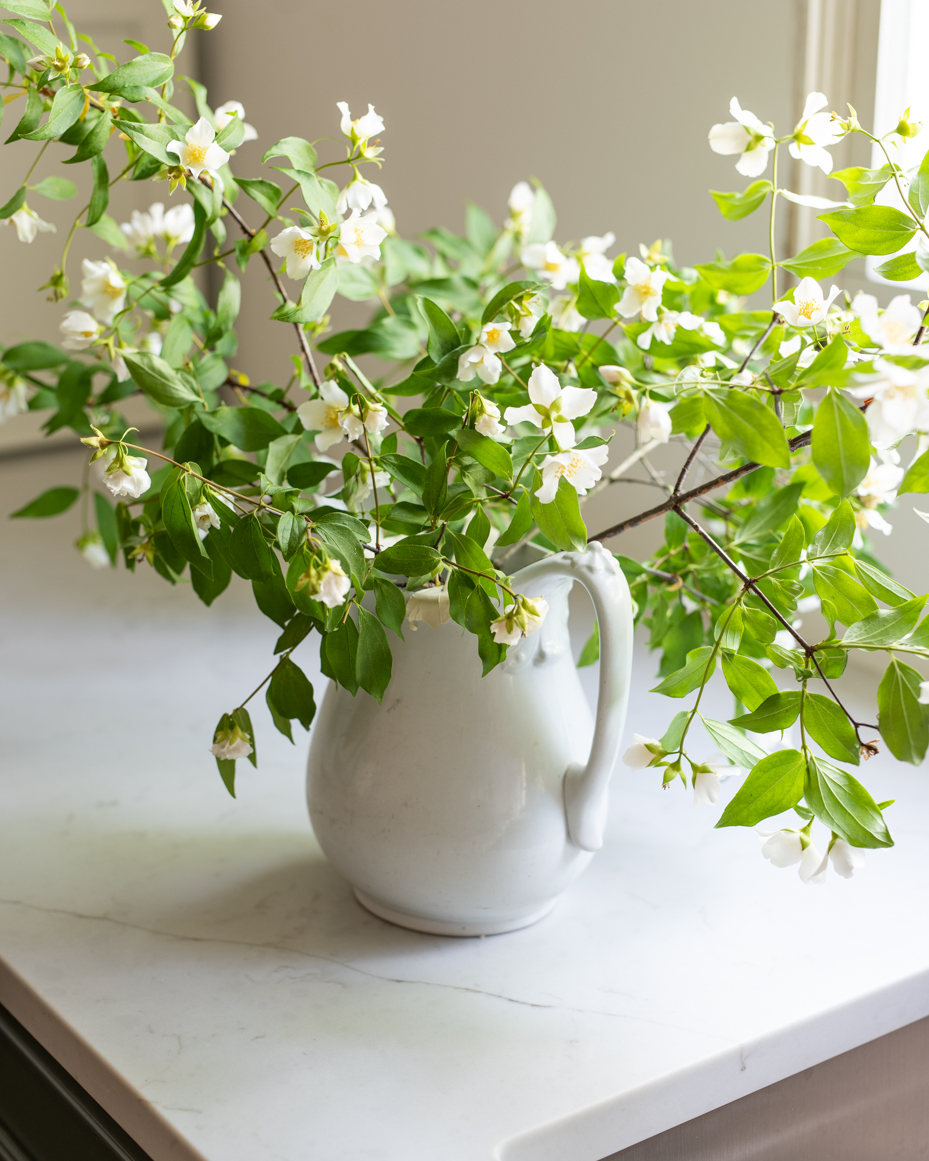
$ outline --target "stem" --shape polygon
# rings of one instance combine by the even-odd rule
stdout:
[[[603,531],[588,538],[589,542],[607,540],[629,529],[662,515],[670,510],[677,510],[680,506],[698,498],[708,492],[732,482],[758,469],[761,465],[755,462],[749,462],[676,497],[671,496],[662,504],[643,513],[620,522]],[[809,445],[811,441],[811,433],[804,433],[789,441],[789,447],[792,452]]]
[[[526,460],[523,464],[510,490],[511,495],[518,486],[525,470],[528,465],[533,462],[533,458],[540,448],[548,439],[549,435],[545,434],[530,453]]]
[[[368,433],[366,429],[364,431],[365,447],[371,479],[374,500],[375,512],[375,524],[376,528],[375,547],[376,552],[380,552],[380,525],[381,523],[375,471],[374,464],[369,442]]]
[[[779,144],[776,140],[773,151],[772,176],[773,191],[772,189],[769,225],[769,248],[771,264],[772,290],[772,305],[778,301],[777,280],[777,269],[775,253],[775,216],[777,192],[777,168]]]
[[[243,701],[243,702],[232,711],[232,717],[239,710],[244,708],[253,697],[256,696],[268,681],[272,678],[274,674],[289,657],[296,647],[295,646],[283,654],[278,662],[255,689]]]
[[[25,186],[37,166],[50,142],[50,140],[46,140],[43,145],[26,175],[22,184]]]
[[[507,593],[517,602],[519,595],[494,577],[482,572],[470,568],[457,563],[446,558],[443,558],[443,563],[450,568],[456,568],[460,570],[483,579],[487,579],[494,583],[498,588]]]

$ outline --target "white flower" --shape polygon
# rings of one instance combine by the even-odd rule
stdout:
[[[632,769],[641,769],[649,766],[659,753],[663,754],[664,752],[658,740],[634,733],[633,737],[634,741],[627,749],[623,755],[623,762]]]
[[[701,317],[690,312],[682,312],[663,310],[661,317],[649,326],[646,331],[639,335],[637,339],[637,344],[641,349],[648,350],[653,339],[661,343],[670,344],[673,340],[678,325],[688,330],[698,330],[704,325],[704,321]],[[723,334],[717,324],[706,324],[715,326]]]
[[[576,259],[565,255],[553,240],[545,244],[535,243],[524,247],[521,254],[521,262],[526,268],[536,270],[542,278],[549,282],[554,290],[563,289],[570,283],[578,281],[580,269]]]
[[[805,327],[815,325],[824,319],[832,303],[840,292],[839,288],[832,285],[828,299],[824,298],[822,288],[812,277],[804,277],[795,289],[793,302],[785,300],[775,303],[772,309],[783,317],[788,324],[795,327]]]
[[[113,369],[117,377],[117,381],[122,382],[129,380],[131,375],[123,357],[125,353],[136,353],[136,348],[127,346],[111,348],[110,355]]]
[[[128,468],[128,472],[118,467],[114,470],[107,469],[103,477],[103,481],[114,496],[126,496],[137,499],[151,487],[151,479],[146,470],[147,462],[146,458],[124,455],[124,462]]]
[[[851,878],[855,870],[861,868],[864,864],[864,853],[858,848],[852,846],[843,839],[837,837],[831,845],[828,854],[836,873],[845,878]]]
[[[101,570],[110,567],[112,562],[106,549],[98,533],[91,533],[78,540],[76,546],[89,565],[96,570]]]
[[[873,398],[865,413],[872,443],[878,449],[891,447],[906,435],[917,430],[929,430],[929,400],[927,396],[929,373],[926,369],[914,372],[883,359],[875,359],[874,367],[881,377],[850,390],[850,394],[859,398]]]
[[[110,260],[95,262],[84,258],[82,265],[81,303],[88,306],[95,317],[106,325],[112,324],[115,315],[124,309],[126,293],[126,284],[116,267]]]
[[[196,0],[172,0],[173,6],[178,13],[184,17],[189,18],[195,15],[197,5]]]
[[[886,520],[882,514],[874,509],[864,508],[855,513],[856,535],[853,541],[853,546],[859,549],[864,547],[859,532],[868,529],[881,532],[885,535],[890,535],[893,529],[891,524]]]
[[[352,583],[345,573],[339,560],[333,558],[328,560],[326,569],[321,576],[318,589],[315,595],[318,600],[328,608],[333,608],[343,605]]]
[[[801,879],[807,885],[822,885],[825,881],[829,863],[828,854],[823,856],[811,840],[803,851],[798,872]]]
[[[181,166],[189,170],[194,178],[199,178],[203,171],[217,172],[229,159],[230,154],[214,142],[216,134],[213,126],[202,116],[187,132],[184,141],[172,141],[165,147],[167,151],[177,155]]]
[[[279,233],[271,242],[271,249],[277,255],[286,259],[286,274],[295,281],[305,279],[311,270],[319,269],[321,264],[317,254],[316,239],[309,230],[301,227],[288,227]]]
[[[180,203],[166,210],[159,227],[156,222],[156,228],[169,247],[190,241],[193,235],[195,222],[193,209],[191,203]],[[157,202],[151,206],[149,211],[155,221],[154,210],[162,208]]]
[[[721,789],[718,775],[715,771],[711,770],[698,770],[693,775],[694,807],[705,805],[712,805],[717,801]]]
[[[319,398],[305,402],[298,407],[297,413],[305,430],[317,430],[315,441],[318,450],[323,452],[346,437],[347,433],[345,422],[349,407],[349,399],[343,390],[331,380],[325,380],[321,386]],[[358,417],[352,416],[358,423],[358,435],[363,425]]]
[[[377,222],[376,213],[361,214],[356,210],[352,210],[351,216],[342,223],[339,234],[338,253],[353,263],[359,263],[363,257],[380,258],[380,243],[387,237],[387,233]]]
[[[615,243],[615,235],[611,232],[604,236],[589,236],[582,239],[578,253],[578,258],[582,263],[588,278],[609,283],[615,283],[616,279],[612,269],[613,262],[606,257],[606,251]]]
[[[0,224],[5,225],[11,224],[15,227],[19,242],[32,243],[39,232],[57,232],[55,225],[44,221],[37,214],[24,204],[20,209],[14,212],[10,218],[0,220]]]
[[[220,736],[218,740],[211,747],[211,753],[220,760],[234,761],[238,759],[248,757],[252,752],[252,747],[246,735],[242,733],[237,725],[231,731]],[[175,0],[176,7],[180,0]]]
[[[929,704],[929,681],[924,681],[920,683],[920,691],[918,701],[921,704]]]
[[[801,335],[797,334],[792,339],[782,341],[779,346],[778,351],[781,358],[786,358],[801,350],[803,342]],[[816,346],[812,343],[808,343],[801,351],[797,366],[803,368],[808,367],[814,360],[817,354]]]
[[[91,315],[84,311],[72,310],[67,313],[59,326],[59,330],[64,337],[61,345],[68,350],[83,350],[91,346],[101,331],[100,325]]]
[[[500,410],[495,402],[475,393],[475,402],[480,410],[473,430],[494,439],[498,435],[502,435],[506,430],[505,424],[500,423]]]
[[[869,471],[857,488],[858,494],[866,508],[873,508],[881,504],[891,503],[896,497],[896,493],[905,473],[903,469],[893,462],[888,462],[884,457],[888,454],[885,452],[880,454],[883,462],[879,463],[872,458]]]
[[[601,365],[598,369],[601,375],[607,383],[613,386],[628,387],[634,383],[634,379],[628,369],[619,365]]]
[[[374,157],[382,152],[381,147],[372,147],[368,145],[368,139],[375,134],[384,131],[385,127],[383,119],[375,113],[374,105],[368,104],[368,113],[357,119],[352,120],[348,104],[344,102],[338,102],[337,106],[342,115],[340,127],[344,135],[351,141],[353,146],[358,146],[362,157]]]
[[[199,26],[206,30],[211,30],[215,28],[222,19],[222,14],[212,13],[207,12],[200,17]]]
[[[530,338],[539,320],[545,312],[546,305],[543,299],[538,295],[533,296],[521,302],[519,306],[520,313],[518,323],[519,333],[524,340]]]
[[[762,847],[762,855],[776,867],[783,868],[800,862],[803,852],[802,840],[799,831],[787,829],[782,829],[770,835]]]
[[[12,374],[9,378],[0,379],[0,423],[18,414],[28,411],[28,394],[26,381]]]
[[[416,631],[418,622],[422,622],[434,629],[450,620],[450,605],[446,584],[419,589],[408,596],[407,604],[407,620],[412,630]]]
[[[370,434],[378,434],[386,428],[390,418],[386,408],[382,404],[375,401],[366,400],[364,404],[363,425]]]
[[[505,224],[506,228],[514,230],[522,240],[528,235],[536,195],[531,186],[525,181],[521,181],[514,186],[509,196],[508,205],[511,215]]]
[[[396,221],[393,212],[389,207],[385,205],[376,212],[376,223],[390,235],[396,234]]]
[[[194,507],[192,511],[193,518],[196,525],[200,539],[204,541],[211,528],[220,528],[220,520],[212,506],[209,502],[202,502]]]
[[[730,113],[736,121],[714,125],[709,132],[709,145],[714,152],[724,155],[741,154],[735,168],[738,172],[749,177],[759,177],[767,165],[769,152],[774,146],[774,135],[770,126],[765,125],[751,112],[742,110],[737,98],[733,97],[730,104]]]
[[[639,444],[643,445],[657,440],[661,443],[669,442],[672,430],[672,421],[669,413],[672,405],[646,399],[640,406],[637,419],[637,432]]]
[[[573,447],[576,441],[575,431],[571,421],[588,413],[596,403],[596,394],[594,390],[568,386],[563,389],[556,375],[543,363],[533,370],[528,382],[528,392],[532,403],[521,407],[508,407],[505,414],[506,424],[529,422],[545,431],[552,431],[561,450]]]
[[[153,203],[147,211],[134,210],[131,215],[130,222],[121,224],[120,229],[126,237],[130,244],[140,251],[145,252],[150,251],[155,240],[163,236],[164,218],[164,210],[163,203]]]
[[[654,323],[657,319],[657,310],[661,300],[664,283],[670,278],[670,273],[660,268],[651,269],[638,258],[630,257],[626,263],[624,277],[627,285],[622,297],[617,306],[618,313],[625,318],[632,317],[641,311],[642,319]]]
[[[163,345],[163,337],[160,332],[153,330],[144,335],[141,340],[141,349],[156,356],[160,356]]]
[[[556,297],[549,306],[554,325],[562,330],[574,333],[578,332],[584,325],[586,321],[577,309],[576,298],[572,295]]]
[[[380,186],[358,175],[340,192],[337,201],[337,208],[339,213],[343,215],[350,210],[367,211],[373,204],[375,211],[380,212],[387,206],[387,198]]]
[[[496,644],[511,646],[517,643],[524,636],[529,636],[540,628],[548,611],[548,604],[543,598],[527,598],[519,595],[517,602],[505,608],[502,616],[491,622],[491,630]]]
[[[710,341],[719,346],[725,346],[727,342],[726,336],[720,324],[712,320],[702,320],[702,329],[703,333]]]
[[[861,327],[870,338],[888,354],[913,354],[912,341],[922,322],[922,313],[912,303],[909,294],[895,296],[884,311],[879,311],[878,302],[875,296],[859,292],[852,301],[852,310],[858,315]]]
[[[243,143],[257,139],[258,135],[253,126],[244,122],[245,111],[243,106],[239,101],[228,101],[216,108],[214,115],[217,131],[223,131],[235,115],[244,123]]]
[[[801,119],[794,131],[794,138],[789,147],[791,156],[811,166],[818,166],[826,174],[832,173],[833,159],[826,147],[837,143],[844,134],[828,113],[822,111],[828,104],[827,98],[821,92],[811,92],[807,97]]]
[[[516,344],[510,333],[511,326],[509,322],[490,322],[483,326],[477,342],[492,352],[505,353],[513,349]]]
[[[458,381],[469,382],[474,378],[475,374],[485,383],[492,385],[498,382],[502,371],[502,363],[498,357],[481,345],[477,345],[464,352],[459,358],[457,374]]]
[[[584,495],[601,477],[601,466],[608,458],[608,450],[605,445],[583,450],[575,448],[560,453],[554,456],[547,455],[541,465],[542,484],[536,494],[540,503],[545,504],[552,503],[555,499],[560,479],[564,476],[580,495]]]

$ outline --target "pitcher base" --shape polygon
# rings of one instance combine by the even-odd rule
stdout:
[[[501,934],[530,926],[545,917],[555,906],[557,899],[547,904],[542,908],[525,915],[495,922],[471,922],[461,923],[432,919],[399,911],[379,903],[357,889],[353,888],[354,896],[363,907],[378,917],[401,927],[429,934],[456,937],[476,937]]]

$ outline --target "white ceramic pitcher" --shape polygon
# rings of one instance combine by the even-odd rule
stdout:
[[[393,676],[382,705],[362,692],[355,697],[333,683],[327,691],[316,724],[309,756],[307,794],[313,829],[327,857],[348,880],[362,905],[384,919],[415,930],[455,936],[495,934],[527,926],[544,916],[601,845],[610,775],[618,753],[628,697],[632,643],[631,602],[627,583],[613,556],[595,542],[584,552],[559,553],[525,568],[514,577],[515,589],[529,597],[544,596],[551,606],[541,629],[509,649],[505,662],[482,679],[475,638],[452,621],[435,628],[404,626],[405,641],[393,640]],[[601,666],[595,727],[572,659],[568,629],[568,594],[575,579],[590,593],[599,623]]]

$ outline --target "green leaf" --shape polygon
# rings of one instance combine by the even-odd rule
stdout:
[[[380,553],[376,558],[375,565],[378,570],[386,573],[420,577],[434,574],[441,567],[442,555],[433,548],[411,537],[398,542]]]
[[[267,460],[265,466],[265,475],[275,484],[282,484],[291,458],[302,440],[303,434],[300,430],[291,434],[277,437],[269,443]]]
[[[737,389],[710,389],[706,392],[705,403],[708,422],[720,438],[734,445],[744,458],[775,467],[790,467],[790,453],[783,427],[774,414],[756,397]]]
[[[15,212],[19,210],[24,203],[27,191],[26,187],[22,186],[16,192],[0,209],[0,219],[9,219]]]
[[[764,733],[783,730],[792,725],[799,715],[801,695],[799,690],[779,692],[770,696],[755,710],[750,713],[730,720],[730,725],[757,733]]]
[[[414,408],[406,412],[403,417],[404,428],[412,435],[419,437],[436,437],[444,435],[461,425],[462,417],[457,414],[438,407],[429,408]]]
[[[685,696],[709,680],[715,668],[716,659],[713,647],[703,646],[688,652],[685,666],[667,677],[651,691],[677,698]]]
[[[600,653],[599,628],[597,620],[595,618],[593,630],[590,636],[584,646],[577,662],[577,668],[587,667],[596,663],[599,659]]]
[[[809,367],[801,373],[797,383],[806,387],[825,386],[833,386],[841,382],[848,352],[848,348],[841,336],[836,336],[825,348],[818,353]]]
[[[532,526],[533,521],[530,497],[528,491],[522,491],[509,525],[502,535],[498,538],[497,545],[503,547],[516,543],[526,535]]]
[[[481,320],[482,327],[488,323],[494,321],[508,303],[526,291],[538,289],[538,283],[526,280],[508,283],[490,300],[483,313]]]
[[[12,513],[10,518],[40,518],[54,516],[64,512],[74,504],[80,494],[79,489],[68,486],[63,486],[50,489],[46,491],[22,508]]]
[[[50,4],[42,0],[12,0],[12,3],[4,3],[3,8],[25,17],[42,22],[47,22],[53,18]]]
[[[115,564],[120,544],[120,540],[116,515],[113,508],[107,499],[99,493],[94,493],[94,503],[97,526],[103,542],[112,563]]]
[[[801,482],[791,484],[777,490],[755,504],[748,517],[737,531],[732,543],[739,544],[759,538],[775,530],[792,517],[795,512],[805,485]],[[803,543],[801,525],[800,530],[800,548]]]
[[[721,649],[734,652],[738,650],[743,632],[743,621],[742,608],[738,604],[728,609],[724,609],[716,623],[715,632]],[[697,626],[700,630],[700,638],[702,641],[702,622]]]
[[[801,279],[807,277],[818,279],[834,276],[850,262],[860,256],[855,250],[850,249],[836,238],[826,238],[818,241],[807,247],[794,258],[780,263],[786,269]]]
[[[13,132],[7,140],[7,144],[22,138],[37,127],[41,118],[43,110],[43,101],[36,88],[30,87],[27,92],[25,109],[21,118]]]
[[[807,692],[803,704],[803,725],[805,730],[830,757],[857,765],[860,761],[859,744],[855,732],[846,715],[832,699],[824,695]]]
[[[230,541],[230,553],[233,566],[238,574],[247,579],[261,581],[271,581],[274,575],[274,564],[273,553],[268,543],[256,512],[240,519],[233,529]]]
[[[304,282],[299,305],[288,303],[277,308],[270,317],[275,320],[299,324],[318,321],[328,309],[338,288],[338,274],[335,258],[327,258],[317,270],[312,270]]]
[[[543,535],[557,548],[568,551],[583,549],[587,542],[587,530],[580,512],[577,492],[564,477],[561,477],[554,501],[543,505],[538,499],[537,493],[532,494],[531,511]]]
[[[167,152],[167,145],[178,140],[182,136],[176,128],[166,123],[153,123],[129,121],[123,118],[118,123],[119,130],[124,133],[143,151],[168,166],[175,166],[178,161],[177,154]]]
[[[797,516],[792,515],[786,530],[770,559],[770,569],[776,569],[799,562],[804,547],[805,539],[803,524]]]
[[[763,205],[769,193],[774,188],[769,180],[760,180],[753,183],[742,192],[723,192],[711,190],[710,192],[724,218],[728,220],[738,220],[748,216]]]
[[[87,130],[81,138],[76,153],[70,158],[64,159],[63,164],[73,164],[86,161],[102,152],[109,140],[113,126],[112,118],[109,113],[102,113],[94,119],[86,118]]]
[[[929,706],[920,704],[919,697],[922,677],[915,669],[895,659],[890,663],[880,683],[877,696],[879,715],[878,719],[880,731],[892,754],[899,760],[918,765],[924,758],[929,740]]]
[[[199,259],[204,244],[207,226],[207,214],[200,202],[196,201],[194,205],[194,228],[192,236],[180,258],[170,273],[163,278],[157,285],[162,290],[166,290],[184,280],[192,270]]]
[[[0,22],[9,25],[29,43],[39,49],[43,55],[54,56],[59,43],[57,36],[42,26],[25,20],[15,19],[5,19]]]
[[[855,166],[834,172],[830,175],[844,184],[846,188],[848,199],[855,208],[872,204],[876,196],[893,176],[893,169],[888,163],[877,169],[869,169]]]
[[[311,172],[315,169],[317,160],[317,153],[314,147],[302,138],[292,136],[283,138],[265,152],[262,158],[262,164],[267,164],[269,159],[282,156],[288,158],[296,169]]]
[[[69,180],[58,176],[51,175],[44,178],[31,188],[36,193],[51,200],[67,200],[77,195],[77,186]]]
[[[826,564],[818,564],[813,569],[814,588],[821,599],[830,601],[835,606],[837,618],[847,627],[877,611],[876,601],[865,588],[847,572],[835,566]]]
[[[875,273],[890,281],[912,281],[921,277],[923,272],[917,261],[915,252],[908,252],[896,256],[881,264],[875,268]]]
[[[913,598],[915,594],[905,587],[900,585],[880,570],[876,568],[859,558],[855,562],[856,571],[862,582],[869,592],[878,599],[889,605],[895,607],[905,603]]]
[[[352,695],[356,694],[359,687],[356,672],[356,663],[358,647],[358,630],[353,619],[350,615],[334,630],[326,633],[321,642],[321,658],[324,656],[336,681]]]
[[[778,693],[777,687],[769,672],[755,661],[747,657],[724,653],[722,659],[722,672],[728,686],[736,698],[751,711],[759,708],[768,699]],[[743,719],[732,719],[739,722]]]
[[[866,417],[840,393],[831,388],[816,409],[812,434],[812,456],[816,469],[837,496],[844,497],[854,490],[868,472],[870,461],[870,441]]]
[[[898,496],[907,493],[924,493],[929,492],[929,450],[917,458],[908,469],[898,490]],[[7,361],[6,356],[3,361]]]
[[[203,571],[193,568],[190,572],[191,585],[200,600],[208,606],[230,585],[232,570],[228,558],[228,552],[223,541],[224,531],[212,530],[205,543],[212,565],[212,576],[208,577]]]
[[[208,576],[212,575],[211,561],[203,542],[200,540],[186,491],[183,474],[177,469],[173,479],[162,491],[161,500],[161,512],[165,527],[173,544],[186,560]]]
[[[76,122],[84,109],[85,101],[85,91],[79,83],[59,89],[55,94],[46,124],[20,136],[32,141],[43,141],[58,137]]]
[[[807,555],[809,559],[834,553],[844,552],[851,546],[856,528],[855,514],[848,500],[843,500],[834,510],[826,523],[813,537],[810,543]]]
[[[68,362],[69,356],[49,343],[38,341],[30,341],[6,348],[2,355],[2,362],[10,369],[16,371],[29,371],[49,369]]]
[[[272,676],[268,691],[268,702],[274,706],[281,718],[298,720],[305,729],[309,730],[316,712],[312,685],[302,670],[289,657],[282,660]]]
[[[0,32],[0,54],[12,65],[15,70],[21,74],[25,73],[27,56],[24,50],[25,46],[19,41]]]
[[[315,461],[290,465],[287,470],[287,480],[290,485],[301,490],[316,487],[332,472],[337,470],[337,465]]]
[[[273,722],[278,731],[286,737],[294,745],[294,740],[290,720],[279,713],[272,699],[270,687],[266,690],[265,697],[266,703]]]
[[[460,564],[476,572],[493,573],[493,565],[482,547],[469,537],[453,533],[449,530],[446,534],[449,543],[453,549],[455,560]]]
[[[105,213],[99,221],[89,228],[94,234],[113,248],[125,251],[129,248],[128,241],[113,218]]]
[[[406,612],[406,603],[402,592],[394,583],[375,576],[374,581],[377,615],[381,622],[389,628],[399,637],[403,639],[402,627]]]
[[[92,90],[109,93],[119,93],[127,88],[158,87],[170,79],[174,71],[174,64],[170,57],[160,53],[145,53],[120,66],[88,87]]]
[[[359,686],[381,703],[391,677],[392,657],[390,646],[384,629],[379,620],[361,605],[358,609],[358,643],[356,663],[356,671]]]
[[[302,516],[298,516],[291,512],[283,512],[278,520],[277,539],[283,556],[286,561],[290,561],[306,540],[306,523]]]
[[[853,846],[871,848],[892,846],[893,842],[878,806],[864,787],[849,773],[820,758],[814,758],[809,762],[805,793],[805,800],[815,816]]]
[[[845,633],[843,640],[844,644],[864,648],[873,648],[884,647],[903,640],[915,629],[921,613],[929,596],[923,594],[891,610],[880,610],[850,626]]]
[[[765,751],[747,738],[743,732],[726,723],[701,716],[701,720],[709,736],[729,759],[740,766],[749,769],[765,757]]]
[[[124,354],[124,360],[133,380],[142,392],[158,403],[171,407],[183,407],[192,404],[202,404],[200,398],[163,359],[150,353],[137,352]]]
[[[465,610],[466,629],[478,637],[478,653],[482,663],[482,676],[486,676],[493,668],[503,660],[506,654],[506,647],[498,644],[494,640],[490,626],[493,620],[498,616],[498,612],[483,587],[479,583],[469,595]]]
[[[551,198],[541,184],[535,182],[535,194],[527,237],[527,243],[546,243],[552,239],[557,221],[557,217]]]
[[[274,183],[263,179],[245,179],[236,177],[236,184],[270,216],[276,216],[282,193],[281,188]]]
[[[612,318],[615,306],[619,296],[617,284],[589,278],[582,265],[578,286],[577,310],[585,319],[595,319]]]
[[[204,412],[197,417],[208,430],[225,439],[234,446],[245,451],[255,451],[264,449],[274,440],[290,434],[269,412],[257,407],[229,407],[223,406],[212,412]]]
[[[228,152],[235,150],[242,142],[244,138],[245,127],[244,123],[236,111],[215,137],[215,143]]]
[[[272,552],[271,557],[272,577],[267,581],[252,580],[253,594],[257,605],[262,613],[283,629],[295,614],[296,606],[284,580],[280,564],[276,555]]]
[[[907,194],[908,203],[919,221],[923,221],[929,209],[929,152],[923,158],[916,174],[912,176]]]
[[[753,826],[765,819],[779,814],[791,808],[799,802],[804,790],[805,760],[800,751],[789,749],[771,754],[759,761],[750,772],[745,782],[728,805],[716,826]]]
[[[344,513],[336,511],[315,516],[316,524],[313,534],[318,537],[332,556],[339,560],[345,572],[350,576],[359,592],[363,587],[366,569],[365,561],[361,545],[367,542],[367,531],[363,524]]]
[[[90,227],[96,224],[102,217],[107,207],[109,199],[109,180],[107,167],[102,155],[96,155],[91,160],[92,169],[94,178],[94,185],[84,225]]]
[[[302,612],[297,612],[291,619],[275,644],[274,654],[278,654],[293,649],[303,641],[317,624],[314,618]]]
[[[446,355],[458,348],[461,344],[457,328],[444,310],[431,300],[424,297],[419,300],[429,328],[428,353],[437,365]]]
[[[912,238],[917,228],[917,222],[894,207],[869,205],[857,209],[833,211],[818,216],[847,247],[864,254],[892,254],[903,248]]]
[[[730,262],[720,261],[696,266],[697,270],[705,281],[715,290],[725,290],[738,295],[751,294],[762,286],[770,275],[771,267],[770,258],[760,254],[745,253]]]
[[[508,481],[513,479],[513,465],[511,456],[507,448],[490,438],[470,428],[461,428],[456,434],[456,441],[463,451],[496,475]]]
[[[283,169],[279,170],[287,177],[299,184],[304,202],[313,217],[320,218],[323,214],[331,222],[338,221],[340,215],[337,210],[338,187],[327,179],[318,177],[315,173],[297,169]]]

